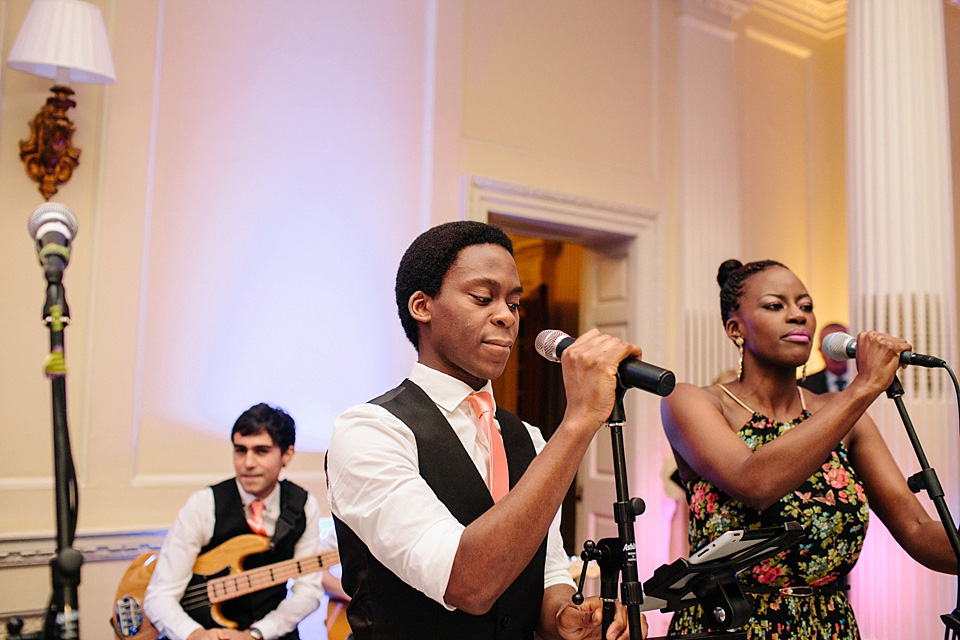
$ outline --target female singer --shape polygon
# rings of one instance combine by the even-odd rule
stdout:
[[[857,376],[844,391],[815,395],[798,387],[795,371],[808,360],[816,327],[812,298],[798,277],[781,263],[766,261],[743,264],[731,259],[719,267],[721,313],[726,333],[741,352],[737,379],[700,388],[682,383],[662,403],[662,418],[690,504],[690,544],[692,553],[726,531],[779,525],[795,519],[806,529],[806,537],[791,548],[740,574],[740,582],[755,601],[755,614],[746,627],[749,638],[804,639],[810,638],[859,639],[856,621],[842,584],[861,551],[868,520],[868,504],[912,558],[934,570],[956,574],[957,561],[940,522],[931,519],[909,488],[871,418],[864,412],[889,386],[899,367],[899,353],[912,347],[907,341],[874,331],[859,334],[857,341]],[[671,625],[671,633],[701,632],[699,605],[677,612]]]

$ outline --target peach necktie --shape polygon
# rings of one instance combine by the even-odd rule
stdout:
[[[509,490],[509,472],[503,442],[499,431],[493,421],[493,409],[492,396],[486,391],[469,394],[468,399],[478,418],[478,429],[485,435],[490,451],[490,490],[495,503],[499,501]]]
[[[247,522],[253,532],[264,537],[268,535],[264,525],[263,512],[265,505],[261,500],[257,499],[250,504],[252,514],[247,520]]]

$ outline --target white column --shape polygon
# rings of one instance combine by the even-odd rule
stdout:
[[[854,330],[876,329],[909,339],[917,352],[939,355],[955,367],[957,353],[951,179],[942,0],[850,0],[847,41],[848,233],[851,320]],[[851,581],[851,596],[864,639],[943,638],[944,627],[938,616],[952,611],[956,604],[957,579],[932,572],[907,557],[874,515],[870,523],[866,547]],[[907,394],[903,397],[930,463],[938,473],[954,513],[958,500],[958,424],[953,386],[945,371],[910,368],[899,375]],[[920,467],[892,400],[882,395],[870,411],[905,476],[913,475]],[[919,499],[935,517],[931,501],[922,493]]]
[[[683,307],[685,367],[680,379],[698,385],[710,384],[722,371],[736,367],[736,351],[723,332],[719,309],[719,290],[716,280],[717,269],[723,260],[740,257],[740,210],[737,129],[732,124],[737,122],[736,70],[734,53],[735,33],[730,25],[750,7],[741,0],[687,0],[680,4],[678,69],[679,139],[679,215],[683,278]]]

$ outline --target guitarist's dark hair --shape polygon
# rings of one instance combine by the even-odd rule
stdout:
[[[236,420],[231,433],[231,440],[235,434],[247,436],[266,431],[281,450],[285,451],[295,443],[295,423],[291,416],[279,407],[272,407],[264,403],[258,403],[247,410]]]

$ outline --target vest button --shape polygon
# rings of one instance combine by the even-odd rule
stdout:
[[[511,619],[509,615],[508,616],[504,616],[501,623],[503,628],[507,628],[510,624],[511,623]]]

